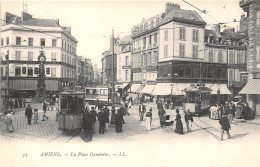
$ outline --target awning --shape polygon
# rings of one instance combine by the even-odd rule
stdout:
[[[249,79],[246,84],[243,88],[239,93],[240,94],[260,94],[260,79]]]
[[[183,91],[185,88],[189,88],[191,84],[189,83],[176,83],[178,84],[174,83],[157,83],[152,94],[155,95],[184,95],[185,92]]]
[[[145,94],[152,94],[154,90],[156,85],[145,85],[145,86],[141,91],[140,93]]]
[[[229,90],[226,84],[206,84],[204,85],[212,90],[211,93],[211,94],[216,95],[219,88],[220,91],[220,94],[232,94]]]
[[[141,90],[141,84],[132,84],[131,88],[130,88],[129,92],[135,93],[139,93]]]
[[[123,89],[130,83],[123,83],[121,84],[115,85],[115,89]]]

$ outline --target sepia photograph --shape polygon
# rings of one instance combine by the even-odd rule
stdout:
[[[71,167],[102,167],[107,166],[120,167],[260,167],[260,157],[260,0],[156,0],[152,1],[116,0],[112,1],[106,0],[93,1],[89,0],[20,0],[16,1],[2,0],[0,4],[1,11],[0,18],[0,90],[0,167],[52,167],[56,166]]]

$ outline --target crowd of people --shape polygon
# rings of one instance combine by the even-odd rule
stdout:
[[[250,108],[246,102],[242,102],[240,99],[235,106],[235,104],[233,101],[229,102],[221,103],[216,104],[210,108],[210,116],[208,116],[212,119],[216,119],[217,120],[221,119],[222,115],[227,115],[229,122],[231,125],[232,123],[233,118],[240,119],[250,120],[254,119],[255,115],[254,111],[250,109]]]

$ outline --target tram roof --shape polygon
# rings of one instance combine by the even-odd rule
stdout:
[[[60,92],[59,95],[85,95],[85,92],[80,91],[68,90],[70,91],[66,90],[68,91]]]

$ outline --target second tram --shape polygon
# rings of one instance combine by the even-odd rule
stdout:
[[[108,87],[86,87],[85,90],[85,101],[91,104],[94,104],[97,99],[101,102],[107,105],[110,105],[111,101],[111,97],[112,89]]]
[[[185,100],[183,106],[186,111],[189,109],[191,113],[196,114],[202,114],[208,112],[210,107],[210,97],[211,89],[208,88],[204,86],[195,86],[197,87],[192,87],[184,90],[186,94],[185,96]]]

